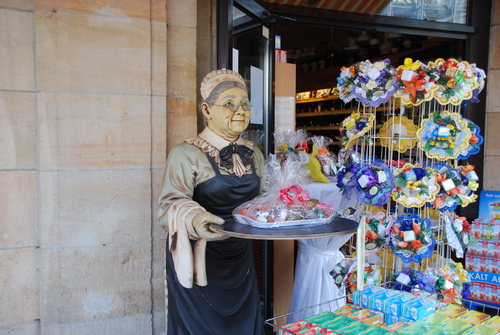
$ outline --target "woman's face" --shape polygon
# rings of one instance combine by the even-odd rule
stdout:
[[[203,108],[203,112],[208,121],[207,127],[223,138],[231,142],[237,139],[242,132],[248,127],[251,118],[250,103],[248,99],[248,93],[243,89],[237,87],[233,87],[222,92],[213,106],[204,106],[207,108]],[[237,105],[237,110],[233,111],[230,107],[232,103],[234,109]],[[244,110],[243,106],[248,106],[248,110]]]

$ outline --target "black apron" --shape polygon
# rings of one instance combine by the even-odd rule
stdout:
[[[264,334],[263,321],[252,253],[252,241],[247,239],[230,238],[225,240],[208,242],[206,249],[206,260],[207,286],[199,286],[194,284],[192,289],[185,289],[178,281],[174,268],[172,256],[167,247],[168,316],[168,335],[260,335]],[[194,191],[193,200],[197,202],[208,211],[223,218],[227,221],[232,220],[232,212],[234,208],[258,195],[260,188],[260,179],[256,173],[254,165],[252,160],[252,174],[247,174],[241,177],[233,175],[222,175],[212,157],[207,156],[217,176],[199,184]]]

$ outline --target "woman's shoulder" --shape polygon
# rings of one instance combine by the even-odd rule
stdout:
[[[203,156],[203,152],[199,148],[192,144],[186,142],[182,142],[171,149],[169,153],[169,156],[173,155],[178,156],[183,156],[192,158],[196,157]]]

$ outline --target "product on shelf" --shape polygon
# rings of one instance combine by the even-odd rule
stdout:
[[[476,325],[483,322],[491,317],[490,315],[478,311],[470,310],[457,318],[468,322],[472,324],[472,325]]]
[[[469,310],[466,308],[458,305],[452,304],[450,304],[445,306],[438,309],[437,312],[441,314],[443,314],[451,318],[456,318],[466,313]]]
[[[454,318],[449,320],[444,323],[437,326],[438,329],[443,331],[450,335],[455,334],[461,334],[468,329],[472,327],[472,324],[466,321],[462,320],[458,318]]]

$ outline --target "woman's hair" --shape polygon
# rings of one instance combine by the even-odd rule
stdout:
[[[205,127],[207,124],[207,120],[205,116],[202,111],[202,104],[206,102],[209,106],[213,106],[215,104],[221,93],[231,88],[236,87],[243,89],[248,92],[247,87],[244,85],[238,82],[234,81],[225,81],[220,83],[212,90],[210,94],[205,100],[201,101],[198,107],[199,110],[202,114],[204,121]]]

